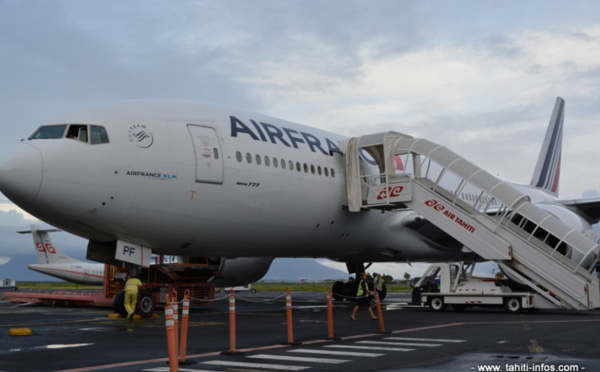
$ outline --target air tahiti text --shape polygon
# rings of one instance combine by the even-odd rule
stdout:
[[[320,152],[326,155],[332,156],[336,153],[343,155],[338,145],[331,140],[327,138],[322,141],[312,134],[298,131],[293,129],[282,127],[278,127],[272,124],[250,120],[251,126],[246,124],[234,116],[230,116],[231,130],[231,137],[237,137],[241,134],[247,135],[255,141],[270,142],[274,144],[283,144],[284,146],[298,149],[301,146],[306,147],[313,152]]]

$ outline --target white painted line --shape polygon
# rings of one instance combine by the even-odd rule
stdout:
[[[433,344],[417,343],[397,342],[375,341],[359,341],[356,343],[365,344],[377,344],[391,346],[403,346],[424,347],[438,347],[443,345],[441,344]]]
[[[258,354],[254,355],[248,356],[248,358],[264,359],[275,360],[289,361],[300,362],[314,363],[333,364],[339,364],[349,362],[350,360],[337,359],[319,358],[304,357],[300,357],[281,355]]]
[[[299,371],[311,368],[306,366],[296,366],[273,364],[251,363],[242,362],[228,361],[215,360],[213,361],[207,361],[202,363],[206,364],[222,366],[236,367],[257,368],[276,370],[293,371]]]
[[[348,352],[338,351],[319,350],[313,349],[295,349],[293,350],[288,350],[287,352],[303,353],[312,354],[322,354],[335,356],[338,355],[346,356],[367,357],[378,357],[386,354],[375,353],[355,352],[346,351]]]
[[[328,348],[332,348],[353,349],[374,350],[375,351],[399,351],[404,352],[413,351],[416,349],[402,348],[381,347],[377,346],[366,346],[344,345],[326,345],[323,347]]]
[[[398,337],[389,337],[384,339],[388,340],[407,341],[412,341],[433,342],[440,342],[453,343],[457,343],[466,342],[466,340],[443,339],[436,339],[418,338]]]

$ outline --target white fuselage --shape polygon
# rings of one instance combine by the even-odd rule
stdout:
[[[420,235],[402,226],[402,219],[411,218],[412,211],[396,212],[367,211],[354,215],[344,209],[346,195],[343,158],[339,146],[340,136],[316,129],[256,114],[251,114],[199,103],[172,101],[137,101],[99,109],[88,110],[57,118],[48,124],[83,124],[105,126],[109,142],[96,144],[84,143],[72,138],[48,139],[29,139],[3,161],[0,171],[3,193],[28,212],[62,229],[91,240],[104,242],[118,239],[151,248],[156,253],[191,256],[216,256],[327,257],[335,259],[361,261],[387,261],[456,259],[460,257],[460,249],[438,249]],[[25,181],[19,178],[23,168],[29,169]],[[390,248],[399,253],[392,257],[388,254]]]
[[[341,136],[313,128],[266,116],[191,101],[130,101],[82,111],[56,118],[46,125],[66,125],[66,132],[48,139],[31,138],[0,160],[0,191],[29,213],[55,226],[95,242],[123,241],[151,248],[153,253],[187,256],[249,257],[324,257],[349,262],[460,260],[463,256],[462,246],[435,240],[436,230],[417,231],[419,218],[410,210],[391,212],[369,210],[359,213],[349,213],[346,208],[345,164],[340,146]],[[367,158],[363,158],[362,168],[374,167]],[[79,139],[70,138],[74,128],[79,130]],[[99,126],[107,136],[97,135]]]
[[[104,282],[104,264],[86,263],[82,262],[80,263],[41,264],[32,264],[28,265],[29,269],[64,280],[74,283],[80,284],[97,285],[102,285]]]

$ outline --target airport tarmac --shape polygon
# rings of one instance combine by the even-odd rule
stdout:
[[[449,311],[436,313],[424,308],[406,306],[408,294],[389,294],[383,304],[383,316],[386,333],[381,333],[379,321],[371,321],[365,309],[359,311],[356,322],[349,319],[354,302],[334,302],[333,319],[335,340],[328,340],[326,297],[324,293],[292,293],[294,341],[301,345],[289,345],[284,297],[279,292],[239,292],[236,304],[236,349],[242,355],[220,355],[224,351],[230,351],[228,300],[225,294],[217,294],[218,300],[214,306],[193,308],[190,313],[187,360],[195,364],[180,365],[180,371],[420,371],[600,371],[600,311],[541,311],[534,313],[509,314],[500,308],[475,308],[460,312]],[[160,310],[158,319],[135,321],[108,318],[111,309],[91,308],[66,308],[43,306],[27,306],[0,302],[0,371],[169,371],[164,313]],[[34,333],[30,336],[8,336],[11,328],[29,328]]]

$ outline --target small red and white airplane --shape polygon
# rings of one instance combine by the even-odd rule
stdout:
[[[102,285],[104,282],[104,271],[105,265],[97,263],[89,263],[69,257],[56,246],[50,239],[49,232],[56,232],[61,230],[51,229],[42,229],[36,225],[31,225],[31,230],[17,232],[23,234],[32,233],[38,263],[28,265],[29,269],[48,275],[71,282],[79,284]]]

